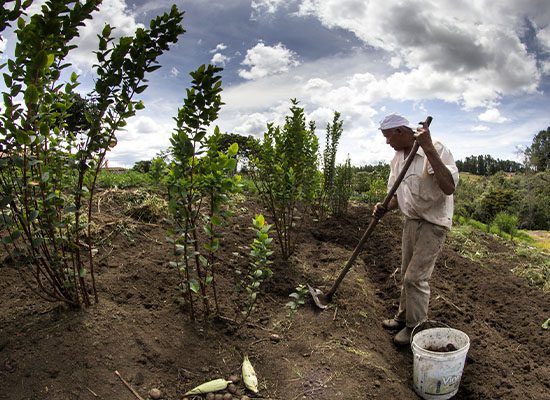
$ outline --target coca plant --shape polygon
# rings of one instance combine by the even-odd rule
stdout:
[[[269,211],[272,217],[283,258],[288,259],[293,252],[295,245],[293,235],[293,231],[296,220],[295,213],[299,205],[305,208],[312,204],[318,183],[317,175],[318,153],[318,139],[315,133],[315,126],[314,122],[306,123],[304,109],[298,106],[298,102],[292,98],[290,110],[291,114],[285,118],[285,125],[281,127],[268,124],[263,140],[258,149],[251,172],[253,180],[263,204]]]
[[[244,288],[246,292],[246,298],[245,307],[243,311],[244,317],[238,326],[242,326],[248,319],[256,304],[261,285],[274,274],[269,266],[272,262],[269,258],[273,253],[271,249],[272,238],[269,236],[272,225],[266,224],[264,216],[258,213],[252,221],[255,237],[250,247],[250,251],[249,255],[250,263],[248,271],[244,279]]]
[[[70,51],[76,47],[70,42],[78,36],[78,29],[100,7],[101,1],[72,1],[50,0],[43,5],[41,11],[26,21],[20,17],[17,22],[15,56],[2,66],[6,90],[3,94],[5,109],[0,115],[0,227],[1,243],[19,267],[34,279],[36,292],[48,300],[65,302],[73,306],[89,305],[98,299],[95,283],[93,258],[94,248],[90,227],[93,211],[92,204],[97,177],[106,154],[116,143],[116,134],[143,104],[133,98],[147,88],[145,75],[160,67],[156,60],[184,31],[181,25],[183,15],[175,6],[167,13],[152,20],[149,29],[137,29],[134,36],[120,38],[116,43],[111,34],[113,28],[107,24],[99,36],[94,90],[81,107],[75,89],[78,85],[78,76],[74,71],[66,82],[61,73],[70,66],[65,60]]]
[[[210,292],[213,296],[216,313],[220,312],[216,286],[216,261],[215,254],[220,247],[221,227],[224,215],[223,206],[227,199],[228,194],[237,190],[240,176],[234,174],[238,144],[232,144],[225,153],[220,151],[221,134],[217,126],[211,136],[207,138],[207,129],[217,118],[221,104],[221,80],[219,67],[202,65],[192,73],[192,87],[188,90],[184,104],[178,111],[175,130],[171,138],[173,162],[170,167],[169,188],[170,208],[175,224],[173,235],[168,239],[173,243],[176,260],[170,264],[177,269],[180,279],[180,288],[189,307],[191,319],[196,319],[196,309],[200,306],[205,316],[211,313]],[[202,228],[206,238],[198,231]]]
[[[323,152],[323,179],[321,187],[322,189],[319,197],[320,203],[319,212],[321,217],[324,217],[326,210],[329,210],[331,214],[335,214],[335,207],[337,203],[336,198],[338,195],[335,184],[336,176],[336,157],[339,140],[343,132],[343,122],[340,118],[341,114],[335,111],[332,123],[328,123],[326,129],[326,139],[325,148]]]

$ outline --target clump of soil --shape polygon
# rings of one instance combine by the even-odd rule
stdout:
[[[400,244],[402,221],[398,214],[387,215],[379,224],[327,310],[320,312],[310,300],[295,312],[284,306],[297,285],[309,283],[324,290],[330,286],[350,255],[369,222],[371,206],[353,205],[345,217],[316,222],[305,218],[299,227],[295,254],[287,261],[281,260],[274,240],[273,277],[265,284],[249,322],[236,332],[228,321],[241,319],[235,269],[246,270],[253,233],[249,228],[255,213],[266,213],[256,202],[246,200],[236,205],[218,255],[218,297],[224,300],[220,310],[224,318],[190,322],[188,310],[181,306],[177,274],[170,266],[172,249],[165,239],[168,225],[163,218],[143,220],[143,215],[125,214],[127,206],[113,193],[104,195],[94,221],[101,227],[101,244],[96,259],[96,279],[101,303],[80,311],[40,300],[10,266],[0,265],[0,399],[45,400],[101,399],[124,400],[135,398],[113,372],[117,371],[145,399],[152,388],[160,390],[165,400],[181,400],[185,392],[206,381],[239,373],[244,354],[248,355],[258,376],[260,397],[267,399],[288,400],[417,399],[412,386],[412,350],[395,348],[391,334],[383,329],[380,322],[396,313],[399,295]],[[431,282],[430,318],[467,333],[471,342],[460,387],[455,399],[543,400],[550,391],[550,332],[540,328],[550,314],[549,296],[510,273],[509,249],[488,235],[487,242],[495,256],[482,265],[461,257],[460,248],[446,244],[436,265]],[[243,395],[257,397],[243,390]]]
[[[458,350],[454,344],[450,343],[449,343],[445,346],[436,346],[434,345],[426,347],[425,350],[431,351],[434,352],[452,352]]]

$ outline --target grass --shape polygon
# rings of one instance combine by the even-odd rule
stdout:
[[[489,226],[478,221],[458,218],[449,235],[451,245],[464,257],[483,266],[485,262],[495,257],[495,254],[488,250],[481,239],[481,232],[492,234],[495,239],[503,242],[510,251],[497,254],[499,259],[509,261],[509,265],[514,267],[510,270],[518,276],[526,280],[530,285],[538,287],[546,292],[550,292],[550,258],[548,252],[550,245],[550,232],[539,232],[535,235],[528,231],[518,231],[512,242],[510,235],[499,231],[495,226]]]
[[[97,186],[101,188],[117,188],[122,189],[136,187],[150,186],[153,182],[150,175],[131,170],[121,172],[101,171],[98,176]]]

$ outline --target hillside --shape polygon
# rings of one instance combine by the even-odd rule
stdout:
[[[253,313],[249,323],[236,333],[230,319],[235,319],[239,298],[234,289],[236,268],[245,269],[252,233],[249,228],[254,214],[262,211],[256,203],[244,200],[235,205],[219,258],[223,276],[219,280],[224,319],[202,323],[191,323],[178,298],[176,273],[167,265],[171,259],[171,245],[165,241],[167,225],[161,220],[144,223],[125,215],[126,206],[122,192],[103,193],[100,212],[96,214],[102,246],[97,254],[97,280],[101,303],[79,312],[43,301],[24,284],[5,257],[0,270],[0,399],[39,399],[43,400],[92,399],[130,400],[135,398],[114,373],[116,369],[145,400],[151,387],[161,389],[165,399],[181,399],[186,391],[207,380],[239,373],[243,355],[247,353],[259,376],[260,398],[285,400],[306,399],[417,399],[412,387],[412,355],[410,349],[395,349],[391,336],[379,323],[396,311],[399,287],[394,273],[400,260],[401,218],[393,213],[382,220],[338,292],[332,307],[320,313],[309,301],[292,314],[285,304],[298,285],[308,283],[327,289],[347,259],[369,221],[370,207],[354,205],[346,217],[319,222],[303,220],[295,254],[287,263],[276,257],[272,266],[274,274],[259,299],[258,311]],[[480,263],[464,256],[466,241],[448,239],[433,275],[430,318],[466,332],[472,341],[457,399],[546,399],[550,389],[550,331],[542,330],[541,323],[550,317],[549,295],[511,274],[513,254],[510,248],[491,236],[480,234],[481,243],[490,255]]]

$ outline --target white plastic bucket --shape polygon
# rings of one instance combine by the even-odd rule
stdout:
[[[432,328],[421,331],[413,336],[411,346],[413,354],[413,383],[415,392],[424,399],[428,400],[437,399],[442,400],[449,399],[457,393],[470,343],[469,337],[464,332],[451,328]],[[447,348],[451,344],[456,350],[447,352],[427,350],[430,348],[435,349]]]

